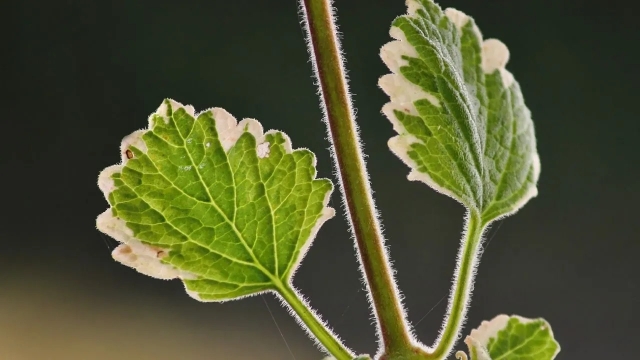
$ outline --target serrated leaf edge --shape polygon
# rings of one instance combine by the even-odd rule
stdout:
[[[398,134],[388,140],[388,146],[392,152],[410,167],[410,171],[407,177],[409,181],[421,181],[435,190],[456,200],[462,202],[453,192],[437,184],[428,174],[417,170],[418,164],[410,158],[408,153],[412,144],[422,142],[414,136],[409,134],[396,116],[394,112],[399,111],[412,115],[419,115],[413,102],[424,99],[437,107],[441,106],[437,98],[406,79],[400,72],[400,68],[409,63],[402,56],[418,58],[418,53],[408,41],[403,31],[397,27],[392,26],[388,34],[394,39],[381,47],[380,57],[392,73],[382,76],[379,80],[378,85],[392,100],[383,106],[382,112],[389,120]],[[510,56],[509,50],[504,43],[496,39],[487,39],[482,42],[482,35],[478,27],[474,23],[474,31],[482,44],[482,67],[485,74],[490,74],[497,70],[500,71],[505,87],[509,88],[514,82],[514,76],[505,68]],[[466,25],[471,18],[463,12],[452,8],[447,8],[443,12],[459,30]],[[423,9],[423,5],[415,0],[406,0],[407,16],[415,16],[418,10]],[[523,204],[538,193],[535,188],[531,194],[526,194]],[[513,213],[521,207],[520,203],[514,208]],[[539,163],[536,157],[533,162]],[[541,168],[537,164],[536,169]],[[470,205],[462,203],[466,206]]]
[[[119,164],[107,167],[98,175],[98,186],[107,200],[111,192],[116,188],[112,176],[116,173],[120,173],[128,161],[127,151],[131,145],[146,154],[147,148],[142,136],[153,128],[156,116],[162,117],[165,122],[169,122],[169,111],[174,112],[181,108],[196,119],[200,114],[211,111],[216,124],[216,130],[223,147],[226,153],[233,147],[244,132],[249,132],[256,140],[256,152],[260,158],[269,157],[269,143],[265,140],[268,134],[279,132],[285,140],[283,144],[285,153],[289,154],[293,152],[291,141],[286,133],[275,130],[270,130],[265,133],[260,122],[251,118],[246,118],[239,121],[224,109],[216,107],[208,109],[196,114],[194,108],[190,105],[184,105],[172,99],[166,99],[156,111],[149,116],[147,129],[138,130],[123,138],[120,148],[121,160]],[[161,261],[171,250],[145,244],[134,236],[133,231],[127,227],[125,221],[113,216],[111,206],[106,211],[99,215],[96,220],[97,229],[121,243],[112,252],[113,259],[143,274],[154,278],[166,280],[176,279],[187,280],[194,280],[199,279],[197,275],[178,269],[171,265]],[[291,265],[288,274],[290,285],[296,271],[322,225],[328,220],[335,216],[335,210],[328,205],[332,191],[328,191],[323,202],[323,211],[310,232],[309,236],[304,242],[296,258]],[[185,292],[191,297],[201,302],[223,302],[227,300],[203,300],[197,292],[185,288]],[[313,179],[317,174],[317,160],[314,155],[312,165],[314,170]],[[263,292],[247,295],[252,296]]]
[[[549,331],[549,336],[555,341],[552,328],[546,320],[539,318],[535,319],[527,318],[517,315],[511,315],[501,314],[488,321],[482,321],[480,326],[478,328],[471,331],[469,336],[466,337],[465,342],[468,346],[471,352],[473,352],[474,348],[478,351],[477,359],[472,356],[472,360],[491,360],[488,351],[486,347],[491,339],[497,337],[498,333],[506,328],[510,319],[514,318],[523,324],[539,321],[543,322],[542,326]],[[552,359],[555,358],[562,348],[558,345],[554,354],[552,355]]]

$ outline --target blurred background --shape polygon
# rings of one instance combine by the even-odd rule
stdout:
[[[223,106],[238,118],[255,117],[267,127],[287,131],[296,147],[308,147],[318,155],[319,177],[333,177],[329,151],[295,0],[261,1],[28,1],[14,2],[5,17],[11,26],[4,38],[4,58],[11,63],[2,81],[11,93],[0,142],[4,209],[0,229],[0,360],[319,359],[323,357],[271,294],[224,304],[201,304],[187,297],[179,281],[164,282],[146,277],[112,261],[110,253],[117,243],[95,230],[95,217],[108,207],[95,182],[100,169],[118,162],[121,137],[147,125],[147,117],[167,96],[200,109]],[[442,7],[455,7],[475,17],[485,37],[499,37],[512,51],[508,67],[520,83],[535,122],[542,167],[538,196],[516,215],[492,226],[481,262],[466,331],[501,313],[547,318],[563,348],[558,359],[636,359],[640,319],[638,277],[640,185],[638,95],[639,29],[636,15],[623,1],[611,0],[592,5],[585,1],[501,1],[441,0]],[[404,0],[336,0],[349,74],[375,195],[409,316],[421,341],[432,344],[442,323],[462,227],[463,207],[421,184],[406,181],[408,168],[392,155],[385,144],[394,132],[379,110],[388,99],[377,86],[378,77],[388,72],[377,55],[380,47],[389,40],[388,29],[394,17],[405,12]],[[323,227],[293,282],[350,346],[360,353],[375,353],[375,334],[345,218],[339,215]],[[341,200],[336,191],[330,205],[340,210]]]

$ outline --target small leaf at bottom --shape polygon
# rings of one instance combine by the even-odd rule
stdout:
[[[554,359],[561,349],[554,337],[550,325],[543,319],[529,319],[518,316],[499,315],[490,321],[484,321],[478,329],[474,329],[465,341],[469,348],[471,355],[471,360],[550,360]]]

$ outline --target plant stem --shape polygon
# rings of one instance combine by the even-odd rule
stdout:
[[[301,322],[305,324],[307,329],[328,352],[338,360],[352,360],[354,356],[350,350],[346,348],[316,315],[312,311],[296,291],[288,284],[278,284],[278,291],[288,305],[289,305],[299,318]]]
[[[461,246],[458,262],[454,279],[453,292],[449,302],[446,320],[443,325],[443,330],[434,347],[433,351],[429,353],[428,358],[433,359],[444,360],[449,355],[460,335],[462,329],[462,325],[467,313],[470,296],[471,288],[474,281],[476,267],[478,260],[478,251],[482,236],[485,226],[482,222],[480,215],[476,211],[471,211],[466,226],[466,234]]]
[[[331,6],[331,0],[301,0],[315,72],[320,88],[323,108],[333,146],[333,153],[340,176],[340,183],[352,229],[356,242],[360,261],[368,286],[369,293],[378,324],[379,337],[384,347],[380,352],[398,354],[407,352],[413,348],[402,306],[399,299],[376,213],[367,174],[360,147],[358,134],[345,77]]]

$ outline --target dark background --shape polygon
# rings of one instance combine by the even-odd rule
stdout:
[[[111,260],[110,252],[116,244],[95,229],[95,217],[108,207],[95,182],[100,169],[118,162],[121,137],[147,125],[147,117],[167,96],[201,109],[223,106],[238,118],[255,117],[267,127],[287,131],[296,147],[308,147],[318,155],[319,176],[332,178],[332,166],[295,1],[69,1],[15,2],[5,18],[11,26],[5,36],[3,58],[11,62],[2,80],[13,98],[2,122],[2,215],[0,265],[0,359],[292,359],[265,304],[265,298],[296,359],[321,359],[321,355],[271,294],[224,304],[201,304],[186,296],[179,281],[164,282],[145,277]],[[622,1],[612,0],[591,5],[584,1],[440,1],[442,7],[454,6],[474,16],[485,37],[497,37],[509,46],[512,56],[508,67],[519,81],[534,117],[542,166],[539,193],[520,213],[494,226],[480,268],[466,331],[500,313],[547,318],[563,348],[558,359],[637,359],[640,314],[637,261],[640,248],[638,141],[638,43],[637,15]],[[388,99],[376,86],[378,77],[388,72],[377,55],[380,47],[389,40],[388,31],[392,18],[405,12],[404,1],[337,0],[339,23],[373,187],[410,319],[420,340],[431,345],[439,329],[449,289],[462,225],[463,207],[423,185],[405,180],[409,169],[391,154],[385,143],[394,133],[379,109]],[[360,352],[375,353],[375,336],[345,218],[338,216],[324,225],[294,282],[350,346]],[[336,191],[330,204],[340,210],[341,199]]]

